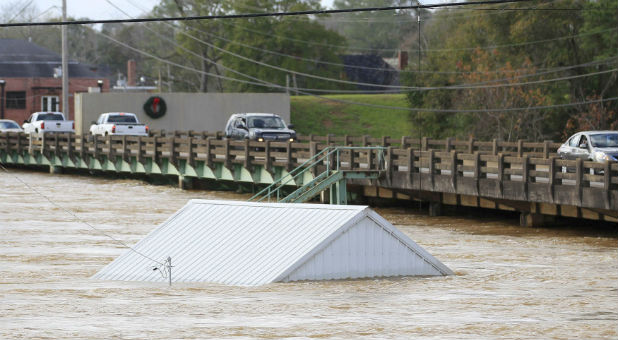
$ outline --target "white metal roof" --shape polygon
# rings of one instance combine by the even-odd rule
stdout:
[[[166,281],[159,272],[152,270],[153,262],[137,253],[162,261],[168,257],[172,257],[172,282],[213,282],[234,285],[245,285],[250,286],[283,281],[355,278],[366,277],[412,275],[447,275],[452,273],[449,269],[372,210],[365,206],[343,206],[312,204],[291,204],[226,201],[192,200],[133,247],[137,252],[129,250],[96,274],[94,278],[112,280],[145,281]]]

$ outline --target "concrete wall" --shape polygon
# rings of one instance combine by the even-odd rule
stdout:
[[[145,123],[153,130],[172,130],[219,131],[224,129],[227,121],[231,114],[242,112],[265,112],[279,114],[289,125],[290,121],[290,100],[289,95],[281,93],[268,94],[254,93],[164,93],[157,94],[149,93],[80,93],[75,95],[75,126],[77,134],[88,133],[92,121],[96,120],[101,113],[108,112],[129,112],[137,114],[141,122]],[[148,98],[157,95],[164,99],[167,105],[167,111],[163,117],[156,119],[151,118],[144,112],[143,107]]]

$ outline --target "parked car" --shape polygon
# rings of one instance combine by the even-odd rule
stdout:
[[[580,159],[604,163],[610,161],[618,161],[618,131],[584,131],[575,134],[568,139],[558,150],[558,155],[563,159],[571,160]]]
[[[35,112],[26,120],[22,126],[25,133],[32,133],[40,135],[44,133],[64,133],[62,132],[74,133],[74,122],[66,120],[62,112]]]
[[[260,141],[294,141],[296,138],[296,133],[293,129],[293,125],[287,125],[279,115],[270,113],[236,113],[231,116],[226,125],[225,132],[226,138],[239,139],[246,139]]]
[[[23,130],[15,121],[6,119],[2,119],[1,121],[0,119],[0,132],[22,132]]]
[[[149,136],[149,126],[140,123],[136,115],[132,113],[111,112],[109,113],[104,113],[100,115],[97,121],[93,121],[89,130],[91,135],[120,135],[143,136]]]

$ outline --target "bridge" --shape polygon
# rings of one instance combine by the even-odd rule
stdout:
[[[581,160],[562,160],[555,155],[560,144],[549,141],[538,143],[519,141],[515,142],[417,138],[407,137],[396,138],[360,136],[300,136],[296,142],[273,142],[237,141],[224,139],[221,132],[159,131],[148,137],[118,136],[91,136],[68,134],[45,135],[39,138],[20,133],[0,133],[0,163],[14,167],[43,167],[53,173],[74,169],[100,173],[140,174],[147,176],[170,176],[178,179],[179,187],[190,188],[197,182],[203,182],[213,188],[222,187],[252,192],[289,176],[290,172],[328,147],[338,145],[349,146],[335,159],[330,158],[286,184],[291,192],[311,181],[329,166],[335,165],[343,171],[379,171],[379,176],[348,179],[347,195],[353,198],[397,200],[420,200],[428,203],[430,215],[439,215],[443,205],[454,205],[495,209],[520,212],[522,226],[542,225],[550,216],[560,216],[618,222],[618,163],[598,163]],[[385,148],[353,148],[355,147],[380,146]],[[326,202],[330,196],[322,194],[322,200]]]

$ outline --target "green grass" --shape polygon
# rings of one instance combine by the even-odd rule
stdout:
[[[306,96],[292,96],[291,101],[291,119],[298,133],[304,135],[312,134],[317,135],[333,134],[339,136],[347,135],[354,136],[369,135],[375,137],[388,136],[397,137],[414,135],[413,127],[410,121],[408,111],[371,107],[331,101],[321,98]],[[404,94],[381,94],[379,95],[336,95],[324,96],[325,98],[387,106],[409,107]]]

